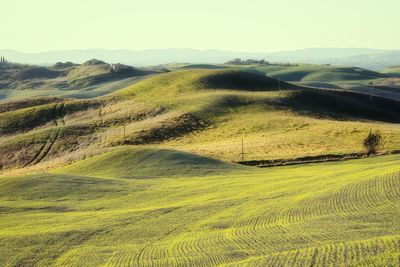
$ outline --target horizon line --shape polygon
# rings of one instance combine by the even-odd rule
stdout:
[[[268,54],[290,52],[304,51],[307,50],[327,49],[347,50],[345,49],[374,50],[384,52],[400,51],[400,49],[384,49],[380,48],[360,47],[307,47],[309,48],[304,48],[285,50],[278,50],[266,52],[259,52],[241,51],[227,50],[215,48],[200,49],[196,48],[156,48],[142,49],[120,48],[111,49],[113,48],[79,48],[63,49],[59,49],[36,51],[25,51],[17,49],[11,48],[0,48],[0,51],[10,51],[22,53],[27,54],[36,54],[54,52],[62,52],[85,51],[90,51],[90,50],[94,51],[98,50],[107,51],[126,51],[133,52],[156,51],[181,50],[188,50],[205,52],[209,51],[213,51],[233,53],[259,54]]]

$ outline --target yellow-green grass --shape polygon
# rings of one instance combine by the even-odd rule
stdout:
[[[146,150],[124,149],[100,156],[104,164],[109,158],[109,164],[93,165],[91,158],[55,172],[0,178],[0,266],[211,266],[215,265],[250,266],[398,266],[400,253],[400,156],[394,155],[342,162],[312,164],[261,169],[228,167],[224,173],[187,176],[176,161],[164,160],[167,153],[182,155],[178,152],[160,150],[160,161],[176,173],[167,173],[165,177],[157,175],[146,179],[124,178],[126,173],[135,174],[135,165],[137,173],[146,162]],[[183,158],[199,157],[185,154]],[[153,157],[158,150],[152,149]]]
[[[256,74],[233,70],[182,70],[160,75],[119,91],[114,95],[127,99],[134,99],[138,101],[151,101],[154,103],[171,104],[171,102],[175,102],[177,97],[190,95],[194,96],[199,92],[220,90],[249,91],[277,91],[279,87],[279,81]],[[282,83],[282,90],[295,88],[295,86],[284,83]]]
[[[400,66],[395,66],[387,68],[386,69],[381,72],[389,75],[398,76],[400,75]]]
[[[381,131],[384,138],[383,150],[394,150],[400,148],[399,128],[396,124],[380,123],[369,121],[357,121],[357,117],[346,116],[346,110],[357,106],[357,102],[353,101],[346,105],[344,99],[337,99],[337,107],[330,107],[330,103],[335,103],[335,96],[321,91],[322,98],[306,99],[296,98],[295,104],[302,104],[307,112],[297,113],[302,110],[282,110],[275,108],[291,99],[292,91],[270,91],[252,92],[229,90],[214,90],[198,82],[203,76],[216,71],[192,71],[190,72],[178,72],[162,75],[121,91],[122,95],[131,97],[137,101],[157,103],[187,112],[191,111],[213,121],[212,125],[204,130],[191,133],[164,143],[166,146],[188,150],[222,159],[237,161],[241,159],[241,139],[244,138],[246,154],[245,159],[265,159],[288,158],[326,154],[343,154],[363,151],[362,141],[371,129]],[[374,107],[374,104],[370,104],[369,99],[363,99],[364,106],[355,108],[363,113],[369,108]],[[140,128],[139,122],[127,127],[128,135]],[[326,103],[313,108],[321,99]],[[337,117],[341,120],[334,120],[329,116]],[[288,106],[294,104],[288,102]]]
[[[92,108],[98,107],[100,106],[100,102],[93,100],[89,100],[83,101],[66,101],[58,103],[54,103],[39,105],[31,107],[23,108],[11,111],[0,113],[0,134],[14,134],[18,132],[29,130],[65,116],[65,115]]]
[[[187,64],[189,65],[182,66],[181,69],[224,69],[229,67],[223,65],[207,64]]]
[[[267,76],[286,81],[297,82],[334,82],[355,81],[372,80],[381,78],[386,76],[384,74],[361,68],[353,67],[322,65],[314,65],[300,64],[302,65],[286,66],[254,66],[244,67],[243,69],[250,71],[255,71],[267,74]]]
[[[180,151],[164,149],[144,148],[127,149],[119,149],[97,156],[88,159],[63,168],[61,172],[88,176],[105,177],[132,178],[149,178],[171,176],[198,176],[215,173],[223,173],[229,170],[242,169],[245,167],[233,164],[229,164],[225,162]]]
[[[257,105],[253,105],[229,110],[223,115],[218,117],[213,125],[202,131],[197,131],[175,139],[164,142],[162,145],[167,147],[176,148],[230,161],[242,161],[242,138],[244,143],[244,160],[258,160],[291,159],[301,157],[334,154],[339,155],[364,152],[363,141],[371,130],[380,132],[382,136],[382,144],[378,151],[382,152],[400,149],[400,127],[396,124],[366,121],[337,121],[324,118],[316,118],[298,115],[288,111],[269,110]]]
[[[110,67],[109,65],[105,63],[106,64],[92,65],[85,65],[85,64],[74,68],[70,71],[69,71],[67,76],[69,81],[70,80],[74,80],[79,79],[86,78],[90,76],[95,76],[103,74],[108,74],[110,71]]]
[[[194,152],[215,158],[233,161],[241,160],[241,140],[244,138],[245,160],[288,159],[306,156],[316,156],[328,154],[337,154],[358,153],[363,151],[362,142],[371,130],[379,130],[383,137],[383,144],[379,151],[386,152],[400,149],[400,135],[398,102],[376,97],[371,101],[370,96],[343,92],[306,89],[281,82],[279,91],[279,81],[262,76],[237,70],[182,70],[159,75],[143,81],[113,94],[93,101],[97,105],[78,101],[68,101],[63,110],[69,105],[72,112],[52,112],[51,107],[62,104],[49,104],[12,111],[0,114],[0,124],[5,129],[13,130],[8,125],[21,125],[21,129],[0,137],[0,149],[8,160],[0,162],[4,168],[23,166],[34,158],[36,150],[46,143],[53,144],[40,162],[45,162],[60,156],[67,156],[72,150],[90,154],[90,149],[99,149],[126,144],[154,145]],[[79,134],[85,141],[76,141],[69,135],[61,135],[37,142],[31,147],[23,138],[34,137],[38,130],[52,134],[60,128],[91,129]],[[34,110],[45,108],[49,116],[36,116]],[[81,111],[72,109],[73,105],[81,107]],[[23,160],[13,160],[19,156],[23,154]],[[33,134],[21,133],[28,130]],[[61,147],[66,148],[61,151],[56,149]],[[34,127],[31,131],[27,126]],[[56,126],[53,120],[58,121]]]

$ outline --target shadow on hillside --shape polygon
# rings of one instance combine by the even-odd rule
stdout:
[[[293,92],[287,97],[281,100],[280,104],[284,106],[288,107],[297,113],[302,114],[320,117],[326,117],[338,120],[369,120],[393,123],[400,123],[400,102],[398,101],[376,96],[372,96],[353,92],[306,89],[301,91]]]
[[[191,64],[193,65],[189,65],[181,67],[181,69],[225,69],[228,67],[215,65],[205,64]]]
[[[228,71],[230,72],[225,72],[213,74],[203,77],[200,81],[204,86],[205,88],[218,89],[228,89],[248,91],[275,91],[281,89],[289,90],[298,88],[297,86],[283,82],[280,82],[277,80],[266,76],[251,72],[239,71]]]

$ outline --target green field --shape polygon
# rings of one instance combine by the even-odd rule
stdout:
[[[374,1],[261,0],[245,1],[212,0],[194,1],[85,0],[59,1],[0,0],[0,267],[400,267],[400,31],[393,28],[400,23],[400,0]]]
[[[263,66],[191,65],[178,64],[169,72],[99,83],[109,72],[109,65],[79,66],[69,72],[70,79],[86,85],[76,91],[65,91],[77,98],[91,98],[84,100],[49,97],[31,98],[29,89],[23,100],[3,101],[0,106],[0,266],[399,266],[400,262],[400,128],[400,105],[393,87],[390,97],[366,94],[370,81],[387,82],[381,75],[361,69],[324,66]],[[300,158],[309,158],[319,163],[260,168],[234,164],[240,161],[275,161],[284,164],[295,162]],[[372,131],[378,131],[383,139],[376,156],[366,158],[363,140]],[[304,86],[316,84],[364,86],[352,91]],[[307,74],[293,85],[281,78],[284,71],[289,77],[306,69]],[[345,158],[355,154],[359,159],[328,162],[329,156]],[[94,82],[88,73],[97,72]],[[272,71],[277,72],[279,80],[273,78]],[[339,72],[346,73],[336,81]]]
[[[267,76],[291,82],[336,82],[355,81],[372,80],[385,77],[385,74],[368,70],[363,68],[343,66],[320,65],[300,64],[296,64],[294,65],[250,65],[238,67],[238,69],[267,74]]]
[[[259,169],[229,164],[177,151],[153,149],[124,148],[51,172],[0,178],[0,266],[204,266],[217,265],[242,266],[398,266],[400,257],[400,157],[396,155],[333,163],[326,163]]]

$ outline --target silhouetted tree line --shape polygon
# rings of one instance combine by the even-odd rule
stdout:
[[[239,58],[234,58],[236,59],[231,60],[225,63],[228,64],[239,65],[243,65],[260,64],[269,65],[270,63],[264,59],[259,60],[253,59],[251,59],[243,60]]]
[[[287,67],[294,67],[299,66],[299,64],[285,63],[271,63],[268,61],[264,59],[259,60],[253,59],[249,59],[243,60],[239,58],[235,58],[235,59],[228,61],[224,64],[237,65],[249,65],[256,64],[269,65]]]

